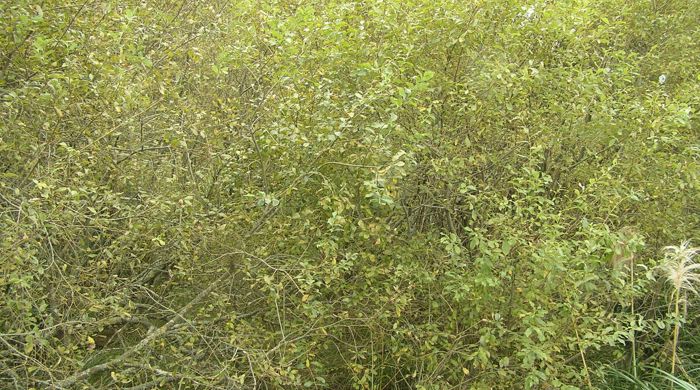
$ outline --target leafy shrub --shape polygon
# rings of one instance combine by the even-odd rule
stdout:
[[[664,246],[699,237],[700,142],[697,129],[700,88],[700,5],[697,1],[635,2],[604,0],[570,2],[330,1],[315,2],[43,1],[9,0],[0,5],[3,28],[0,34],[0,325],[0,381],[14,388],[388,388],[606,388],[612,369],[638,386],[651,373],[666,373],[689,385],[698,379],[697,295],[681,311],[657,272]]]

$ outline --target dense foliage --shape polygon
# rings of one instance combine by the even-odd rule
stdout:
[[[148,388],[509,389],[663,387],[690,386],[700,378],[700,311],[692,249],[684,240],[700,240],[700,4],[697,0],[457,1],[376,0],[182,1],[7,0],[0,3],[0,384],[9,388]],[[690,266],[676,289],[673,261]]]

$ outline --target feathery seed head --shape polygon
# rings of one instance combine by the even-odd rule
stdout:
[[[698,294],[695,285],[700,283],[700,264],[694,261],[695,255],[700,252],[700,248],[692,248],[690,241],[683,241],[680,246],[669,246],[664,248],[666,253],[664,260],[660,266],[665,275],[668,282],[673,285],[674,289],[678,292],[685,290]]]

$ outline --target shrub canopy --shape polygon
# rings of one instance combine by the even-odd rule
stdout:
[[[9,386],[83,388],[326,388],[331,389],[578,388],[606,386],[605,367],[670,366],[670,328],[682,319],[680,363],[689,372],[700,345],[691,338],[698,314],[695,295],[686,296],[685,313],[670,310],[669,288],[654,270],[665,246],[700,237],[700,120],[700,3],[694,0],[643,1],[599,0],[552,2],[413,0],[353,1],[50,1],[10,0],[0,4],[0,279],[0,381]]]

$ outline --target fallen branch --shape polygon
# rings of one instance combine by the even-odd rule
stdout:
[[[201,292],[185,306],[177,312],[175,316],[162,326],[149,332],[146,337],[133,347],[117,357],[107,362],[97,365],[76,373],[67,378],[57,382],[53,385],[59,388],[66,388],[94,374],[107,370],[124,361],[147,346],[153,340],[163,335],[175,325],[183,320],[184,315],[188,312],[217,287],[219,282],[225,278],[228,274],[223,274],[209,285],[210,286]]]

